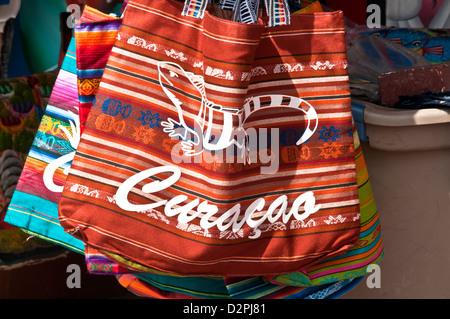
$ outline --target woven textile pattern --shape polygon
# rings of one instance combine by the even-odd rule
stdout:
[[[80,19],[75,25],[75,31],[74,33],[76,41],[77,66],[79,105],[80,128],[82,133],[88,115],[92,106],[95,101],[95,96],[97,92],[109,54],[117,36],[118,31],[121,25],[121,19],[113,16],[105,14],[88,6],[86,6]]]

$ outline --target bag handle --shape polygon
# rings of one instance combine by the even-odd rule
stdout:
[[[269,27],[273,26],[290,25],[290,15],[289,6],[287,0],[264,0],[267,13],[269,20],[268,25]]]
[[[182,13],[183,16],[189,16],[201,19],[203,19],[204,13],[206,9],[208,2],[208,0],[185,0],[184,5],[184,7]]]
[[[268,25],[269,27],[273,26],[288,25],[290,24],[290,16],[288,0],[264,0],[267,13],[269,20]],[[222,4],[222,8],[230,8],[241,13],[240,19],[242,22],[251,21],[250,23],[256,22],[256,13],[255,9],[259,7],[259,0],[223,0]],[[185,0],[182,15],[189,16],[202,19],[209,0]]]
[[[256,22],[258,18],[258,13],[257,15],[259,8],[260,0],[241,0],[235,2],[239,4],[235,10],[234,21],[239,22],[250,24],[250,23],[254,23]]]

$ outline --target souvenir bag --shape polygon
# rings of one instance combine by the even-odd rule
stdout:
[[[61,225],[88,245],[157,271],[187,275],[241,276],[272,275],[295,271],[348,251],[358,238],[360,226],[353,139],[348,133],[352,127],[342,12],[290,16],[283,10],[251,24],[230,22],[205,13],[206,2],[197,7],[190,2],[141,0],[129,2],[118,38],[112,51],[66,182],[59,206]],[[287,153],[278,152],[281,143],[296,146]],[[324,134],[336,134],[333,140],[324,142]],[[287,25],[274,26],[283,19]]]
[[[30,234],[81,253],[85,250],[83,242],[64,231],[59,222],[58,215],[58,203],[66,176],[64,172],[67,168],[74,154],[79,139],[78,132],[78,104],[75,47],[75,39],[72,38],[57,77],[46,108],[33,141],[18,182],[5,216],[5,222],[20,228]]]
[[[59,223],[58,214],[58,204],[71,162],[80,138],[82,119],[88,113],[94,99],[96,87],[102,76],[101,59],[107,59],[120,26],[121,19],[100,12],[90,7],[86,7],[71,40],[48,104],[24,166],[20,179],[5,218],[8,223],[22,228],[28,233],[45,239],[80,253],[85,253],[85,246],[83,242],[65,231]],[[91,31],[96,37],[87,40],[82,36]],[[93,47],[100,48],[92,51]]]

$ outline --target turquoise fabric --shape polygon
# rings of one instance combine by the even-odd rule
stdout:
[[[16,226],[29,233],[65,247],[76,252],[84,254],[84,243],[64,231],[57,218],[58,205],[42,198],[18,191],[15,191],[12,202],[5,217],[5,222]],[[35,209],[39,209],[42,213],[36,213]],[[27,209],[21,209],[22,207]]]
[[[166,291],[182,293],[198,298],[219,299],[229,299],[230,297],[228,291],[222,278],[190,276],[188,277],[177,277],[147,273],[136,273],[135,276],[149,283],[154,286]]]

